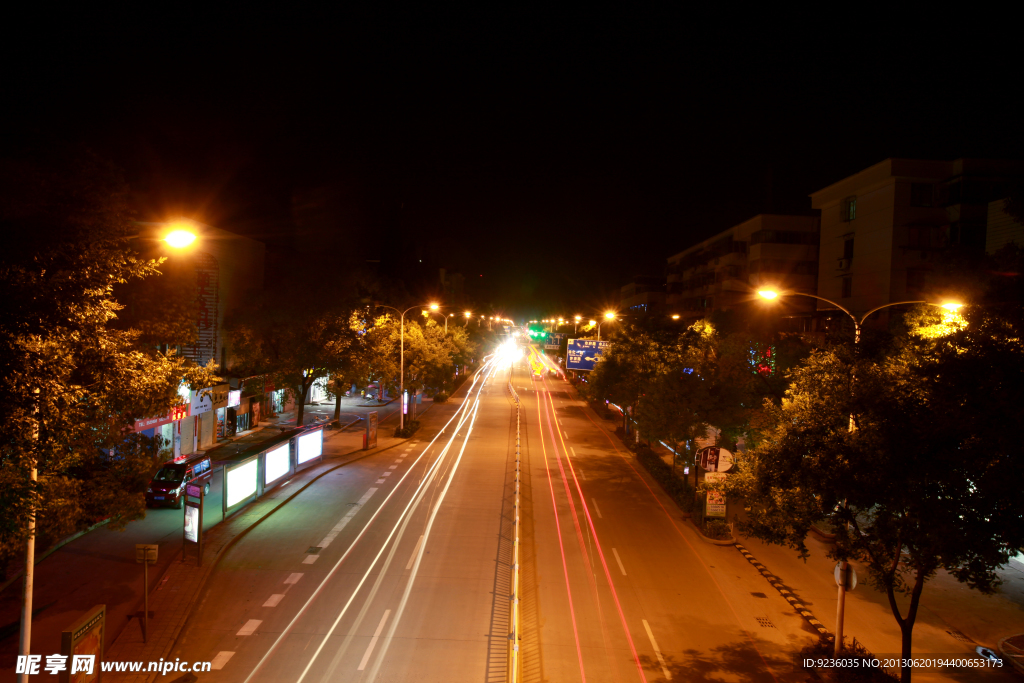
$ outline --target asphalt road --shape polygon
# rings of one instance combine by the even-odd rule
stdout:
[[[807,625],[733,547],[705,543],[624,448],[610,437],[611,423],[600,421],[581,401],[570,400],[564,380],[533,378],[520,364],[513,380],[524,406],[526,467],[524,498],[523,681],[805,681],[808,673],[797,669],[793,653],[814,639]]]
[[[365,458],[323,477],[239,541],[222,559],[210,578],[170,657],[214,662],[214,671],[203,675],[203,681],[503,681],[505,677],[512,476],[514,453],[514,408],[506,392],[508,365],[503,370],[487,367],[454,407],[428,413],[417,437],[397,448]]]

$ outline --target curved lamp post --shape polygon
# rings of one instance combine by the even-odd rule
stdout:
[[[400,342],[400,400],[404,401],[404,315],[413,309],[426,307],[433,311],[438,310],[439,305],[434,302],[429,304],[412,306],[403,311],[391,306],[383,305],[378,304],[378,307],[394,310],[400,314],[400,323],[401,327]],[[400,429],[404,430],[404,410],[405,406],[404,403],[400,407]]]
[[[940,307],[955,313],[960,308],[961,304],[950,302],[938,304],[920,300],[895,302],[881,305],[870,310],[858,319],[852,312],[834,301],[815,295],[799,292],[792,292],[787,295],[809,297],[828,303],[844,313],[853,321],[855,333],[854,342],[855,346],[859,344],[863,324],[873,313],[888,307],[913,304],[926,304]],[[846,578],[838,588],[836,631],[834,649],[835,656],[839,656],[842,650],[845,604]],[[779,291],[772,289],[758,290],[758,295],[767,300],[774,301],[782,295]],[[843,561],[840,576],[846,577],[849,570],[849,562]],[[848,429],[850,433],[855,431],[854,418],[851,414]],[[842,506],[846,507],[845,499]]]
[[[600,341],[601,337],[601,325],[605,322],[610,322],[615,320],[616,316],[615,312],[611,311],[607,311],[604,315],[604,320],[598,323],[598,330],[597,341]]]

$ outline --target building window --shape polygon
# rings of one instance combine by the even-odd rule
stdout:
[[[928,183],[911,183],[911,207],[932,207],[934,204],[934,198],[933,185]]]
[[[850,298],[852,295],[852,276],[847,276],[842,278],[842,298]]]
[[[847,236],[844,240],[843,256],[842,258],[849,261],[852,261],[854,250],[854,236]]]
[[[926,271],[922,269],[908,269],[906,276],[906,289],[908,293],[916,294],[924,291],[926,282]]]
[[[843,199],[840,205],[840,215],[842,221],[847,222],[854,220],[856,217],[856,196],[851,196]]]

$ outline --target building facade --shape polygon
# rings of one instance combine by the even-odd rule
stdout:
[[[668,258],[667,270],[666,311],[687,318],[699,318],[714,312],[743,308],[756,298],[757,289],[769,286],[787,291],[815,293],[817,278],[819,231],[818,215],[790,215],[760,214]],[[796,316],[808,316],[814,307],[797,297],[786,312]]]
[[[950,247],[985,250],[990,222],[1000,215],[993,202],[1007,196],[1010,186],[1024,177],[1024,162],[963,159],[952,161],[888,159],[811,194],[812,207],[821,211],[821,260],[817,284],[817,293],[858,314],[886,304],[912,300],[938,300],[944,293],[936,291],[931,277],[938,267],[938,253]],[[818,309],[831,308],[826,302],[818,302]]]
[[[658,314],[664,311],[666,298],[665,279],[660,277],[636,276],[633,281],[621,288],[620,293],[619,311],[630,311],[638,313]]]

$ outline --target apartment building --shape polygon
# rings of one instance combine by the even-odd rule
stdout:
[[[817,293],[858,314],[886,304],[912,300],[938,300],[944,293],[937,291],[932,275],[937,271],[939,252],[950,247],[985,250],[990,223],[1001,218],[995,201],[1006,197],[1012,184],[1024,178],[1024,162],[966,159],[939,161],[890,158],[810,194],[812,207],[821,211],[821,258],[817,281]],[[1013,228],[999,224],[1000,233],[990,245],[1006,240],[1004,233]],[[817,303],[819,310],[831,308],[826,302]]]
[[[662,313],[666,302],[665,281],[664,277],[635,276],[634,280],[620,289],[620,295],[619,310],[653,314]]]
[[[667,269],[667,296],[666,307],[670,313],[692,318],[702,317],[716,311],[743,308],[756,299],[756,289],[768,286],[791,292],[816,293],[819,235],[819,219],[816,213],[807,215],[759,214],[669,258]],[[786,314],[808,317],[814,309],[813,300],[805,297],[794,297],[786,302]]]

